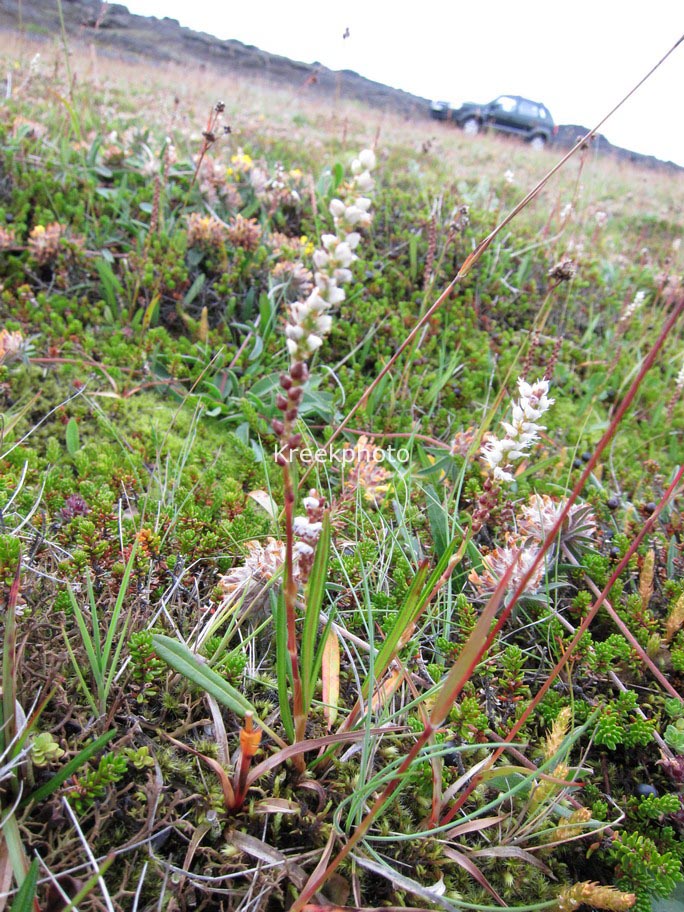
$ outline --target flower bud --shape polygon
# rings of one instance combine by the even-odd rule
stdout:
[[[309,378],[308,369],[306,363],[302,361],[298,361],[291,366],[290,373],[292,379],[299,382],[304,382]]]
[[[370,149],[366,149],[361,151],[358,158],[362,166],[367,170],[373,170],[376,165],[376,157],[374,152]]]

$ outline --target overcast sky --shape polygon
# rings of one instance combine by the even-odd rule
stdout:
[[[432,99],[485,102],[502,93],[520,94],[545,103],[557,122],[593,127],[684,34],[684,3],[680,0],[575,0],[571,4],[540,0],[401,0],[253,0],[249,2],[222,2],[218,0],[127,0],[130,12],[178,19],[182,25],[223,38],[233,38],[306,63],[319,62],[332,69],[351,69],[371,79]],[[684,87],[684,41],[639,92],[601,130],[612,143],[684,165],[684,128],[681,98]]]

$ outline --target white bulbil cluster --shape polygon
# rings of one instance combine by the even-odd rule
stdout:
[[[682,391],[684,388],[684,365],[682,365],[678,374],[675,381],[675,385],[678,391]]]
[[[297,301],[290,305],[288,322],[285,329],[287,346],[292,363],[307,362],[322,343],[324,337],[330,330],[333,323],[329,310],[345,300],[345,292],[341,286],[352,280],[351,264],[358,258],[354,252],[362,238],[358,229],[368,227],[372,219],[370,212],[371,200],[363,195],[371,192],[374,182],[370,172],[375,167],[376,161],[374,153],[368,149],[361,152],[358,158],[351,163],[352,177],[346,188],[344,199],[333,198],[329,207],[334,223],[336,234],[324,234],[321,239],[322,247],[314,252],[314,288],[304,301]]]
[[[634,314],[642,307],[646,298],[646,292],[642,290],[638,290],[633,299],[624,310],[620,318],[619,323],[622,325],[628,324]]]
[[[293,530],[295,535],[299,540],[295,545],[295,554],[313,558],[315,547],[322,530],[322,522],[320,518],[325,507],[325,501],[312,490],[309,495],[303,499],[303,506],[307,512],[307,516],[295,516],[293,523]]]
[[[506,434],[504,438],[490,437],[482,450],[482,458],[493,474],[495,480],[507,483],[514,481],[512,470],[513,464],[529,455],[530,446],[539,439],[539,432],[545,428],[536,422],[548,410],[555,400],[548,398],[549,382],[543,379],[531,384],[521,378],[517,381],[520,397],[513,405],[511,421],[501,422]]]

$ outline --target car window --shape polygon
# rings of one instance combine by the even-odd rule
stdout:
[[[540,119],[544,120],[547,119],[547,112],[545,108],[543,107],[539,107],[539,115]]]
[[[537,105],[531,102],[522,99],[519,104],[519,112],[522,116],[530,118],[537,118],[539,115],[539,109]]]
[[[494,106],[501,109],[505,113],[510,113],[514,111],[518,102],[515,98],[508,96],[501,96],[494,101]]]

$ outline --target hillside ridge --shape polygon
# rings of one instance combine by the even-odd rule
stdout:
[[[244,77],[251,75],[268,83],[300,88],[325,96],[338,95],[378,108],[389,109],[411,120],[429,120],[429,100],[367,78],[351,70],[334,71],[317,62],[306,63],[268,52],[235,39],[222,39],[181,26],[177,19],[149,17],[131,13],[124,4],[104,4],[99,0],[63,0],[62,6],[66,31],[69,36],[96,45],[102,52],[154,61],[187,65],[190,58],[200,66],[209,66]],[[55,0],[33,0],[29,5],[17,0],[0,0],[0,29],[25,32],[36,38],[52,36],[60,30],[59,12]],[[592,148],[596,153],[650,168],[684,170],[679,165],[613,145],[600,133],[594,139]],[[579,125],[560,125],[555,145],[569,149],[589,128]]]

